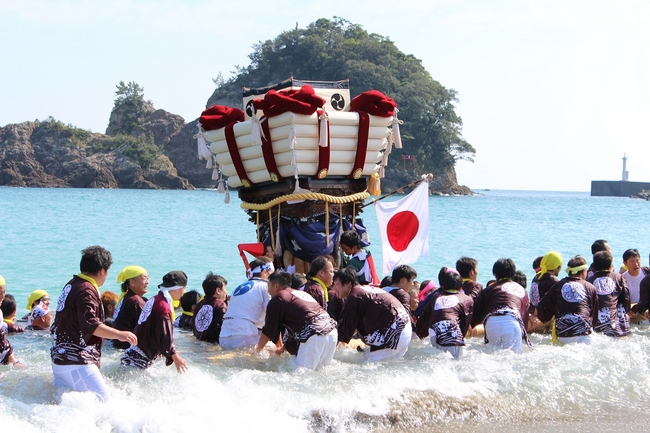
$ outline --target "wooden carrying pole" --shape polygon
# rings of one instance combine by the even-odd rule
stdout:
[[[397,193],[403,192],[407,188],[413,187],[425,181],[429,181],[434,177],[430,173],[425,176],[393,191],[385,194],[381,196],[376,199],[364,204],[360,205],[359,208],[361,209],[382,200]]]

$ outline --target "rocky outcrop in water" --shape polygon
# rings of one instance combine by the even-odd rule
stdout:
[[[429,191],[431,195],[472,195],[474,194],[467,186],[457,185],[455,168],[451,168],[448,172],[432,172],[433,178],[429,183]],[[381,185],[382,193],[388,193],[397,190],[417,180],[421,177],[405,171],[392,168],[387,168],[385,172],[385,178],[381,179]],[[411,192],[412,188],[405,188],[403,192],[407,193]]]
[[[648,190],[642,190],[642,191],[635,195],[631,196],[631,198],[636,198],[643,199],[649,201],[650,201],[650,191]]]
[[[44,187],[169,189],[216,188],[216,181],[211,179],[212,170],[206,168],[206,162],[197,158],[197,143],[193,137],[197,130],[196,121],[186,123],[182,117],[154,107],[149,101],[139,105],[137,118],[124,106],[113,108],[106,134],[94,133],[68,125],[54,119],[6,125],[0,129],[0,185],[9,186]],[[472,195],[471,189],[457,184],[454,168],[444,173],[435,173],[429,189],[432,194]],[[388,168],[382,183],[382,191],[389,192],[405,186],[418,177],[400,170]]]
[[[202,167],[206,177],[210,180],[210,174],[198,160],[195,149],[184,151],[169,142],[179,134],[186,124],[181,117],[161,110],[154,110],[146,118],[136,134],[128,136],[117,134],[113,136],[85,131],[52,119],[8,125],[0,129],[0,185],[13,186],[46,187],[111,188],[162,189],[194,189],[193,184],[177,172],[173,159],[187,160],[186,172],[194,161],[196,168]]]

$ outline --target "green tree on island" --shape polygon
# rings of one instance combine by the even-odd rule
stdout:
[[[332,20],[320,19],[303,29],[299,28],[283,32],[274,39],[253,45],[254,50],[249,56],[251,63],[246,67],[237,67],[233,77],[224,81],[220,74],[215,83],[219,86],[209,100],[208,105],[219,104],[237,106],[242,104],[241,87],[261,87],[287,79],[292,74],[295,78],[309,80],[339,80],[349,76],[352,96],[368,90],[377,89],[393,98],[398,104],[400,118],[404,120],[401,130],[404,148],[394,150],[389,162],[391,166],[401,166],[401,153],[415,155],[422,171],[444,171],[453,167],[458,159],[473,161],[475,150],[462,136],[462,119],[454,112],[454,103],[458,102],[456,90],[447,89],[431,77],[416,57],[402,53],[388,37],[376,34],[370,34],[359,25],[334,16]]]
[[[124,81],[120,81],[117,87],[116,93],[115,106],[118,106],[131,103],[135,105],[139,103],[144,102],[144,88],[138,84],[132,81],[127,84],[124,83]]]
[[[144,133],[143,125],[146,117],[155,111],[152,102],[144,99],[144,88],[137,83],[131,81],[126,84],[120,81],[115,92],[116,96],[109,123],[106,133],[111,137],[111,143],[104,145],[108,148],[116,148],[132,161],[145,169],[151,168],[162,154],[162,150],[155,145],[152,137]]]
[[[137,134],[139,129],[143,123],[145,117],[155,111],[151,102],[144,99],[144,88],[132,81],[126,84],[122,81],[120,81],[115,92],[116,96],[110,118],[109,125],[106,131],[106,135],[129,134]]]

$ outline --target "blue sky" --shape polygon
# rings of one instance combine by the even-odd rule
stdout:
[[[440,84],[458,91],[457,111],[464,121],[463,136],[477,149],[475,163],[460,162],[457,167],[459,182],[472,188],[588,191],[591,179],[620,179],[623,152],[629,156],[630,181],[650,181],[650,153],[648,126],[650,115],[650,2],[638,1],[438,1],[266,1],[262,2],[172,1],[0,0],[0,48],[4,61],[0,71],[0,126],[50,117],[96,132],[105,132],[115,95],[115,86],[120,80],[138,82],[155,106],[192,120],[199,116],[214,88],[212,79],[221,72],[227,79],[236,65],[247,66],[251,45],[298,26],[304,27],[318,18],[338,16],[362,25],[367,31],[390,37],[401,51],[415,55]]]

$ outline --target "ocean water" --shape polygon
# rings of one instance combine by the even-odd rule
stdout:
[[[46,331],[9,336],[16,353],[28,368],[0,367],[0,422],[3,431],[102,432],[157,432],[188,431],[191,425],[235,430],[358,432],[373,431],[519,431],[648,431],[642,414],[650,402],[650,327],[634,326],[631,337],[613,339],[595,335],[592,345],[554,346],[547,335],[532,335],[534,349],[517,356],[508,352],[490,352],[479,339],[469,339],[464,357],[458,361],[431,348],[425,341],[413,341],[404,360],[377,364],[365,363],[362,354],[350,349],[339,349],[331,366],[317,373],[296,367],[289,356],[260,358],[247,351],[224,352],[181,331],[175,335],[178,350],[190,366],[184,376],[160,362],[144,372],[121,369],[118,352],[105,346],[101,367],[113,394],[108,404],[95,403],[93,396],[77,393],[57,394],[52,385],[49,352],[51,338]],[[256,241],[255,228],[241,208],[235,192],[229,205],[217,191],[162,191],[0,188],[0,273],[7,281],[7,292],[16,295],[20,314],[24,314],[27,295],[38,287],[49,291],[54,303],[63,286],[78,269],[81,248],[98,243],[111,251],[115,261],[103,290],[119,291],[115,278],[124,265],[139,264],[149,271],[152,294],[165,272],[182,268],[189,276],[188,289],[198,289],[208,270],[226,276],[231,290],[244,280],[244,269],[236,244]],[[414,264],[420,280],[435,278],[441,266],[453,266],[457,258],[466,254],[479,260],[479,281],[490,280],[492,263],[500,257],[511,257],[531,280],[533,259],[551,249],[561,252],[565,260],[576,253],[590,258],[590,244],[601,237],[609,241],[619,267],[624,249],[639,248],[645,266],[650,250],[650,233],[647,229],[650,202],[621,198],[591,197],[586,193],[479,191],[480,195],[468,197],[430,197],[430,255]],[[362,215],[373,243],[371,249],[380,270],[381,260],[379,232],[373,207],[369,205]]]

